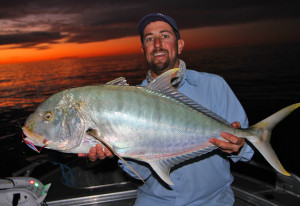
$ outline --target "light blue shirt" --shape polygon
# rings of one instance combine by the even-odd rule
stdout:
[[[229,157],[235,162],[240,160],[245,161],[250,160],[254,152],[249,145],[245,144],[238,156],[231,155],[227,155],[218,149],[200,157],[176,166],[174,170],[170,173],[170,177],[174,185],[169,188],[165,185],[149,167],[135,163],[130,161],[129,164],[139,173],[146,183],[138,188],[137,199],[135,203],[136,206],[184,206],[182,205],[197,206],[201,205],[210,206],[222,206],[234,204],[234,195],[230,187],[233,177],[230,172],[230,166]],[[179,91],[208,109],[214,112],[225,119],[230,123],[238,120],[244,128],[248,127],[248,120],[244,111],[240,103],[228,85],[223,78],[217,75],[190,70],[186,70],[183,78],[178,87]],[[121,168],[132,176],[137,178],[135,174],[119,160]],[[142,86],[147,85],[147,80],[143,80]]]

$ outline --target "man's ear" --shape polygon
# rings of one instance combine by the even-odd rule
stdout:
[[[141,50],[144,55],[144,49],[142,44],[141,49]]]
[[[178,54],[182,54],[181,53],[184,47],[184,40],[183,39],[179,39],[178,42]]]

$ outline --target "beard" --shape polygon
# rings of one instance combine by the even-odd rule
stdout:
[[[170,62],[168,57],[167,61],[163,62],[154,63],[154,61],[153,60],[149,62],[148,63],[149,69],[153,71],[155,74],[159,75],[166,71],[168,69]]]
[[[168,57],[165,62],[156,62],[156,64],[152,58],[151,61],[147,61],[146,55],[145,57],[149,68],[149,69],[153,71],[156,75],[159,75],[163,73],[168,70],[173,68],[175,63],[175,59],[178,58],[176,57],[172,62],[169,56],[169,52],[167,50],[159,49],[161,50],[157,50],[153,51],[151,57],[155,52],[159,52],[161,51],[166,53]]]

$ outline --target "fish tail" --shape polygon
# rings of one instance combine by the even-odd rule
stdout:
[[[252,133],[256,133],[255,138],[247,138],[258,150],[270,164],[273,168],[277,170],[278,172],[288,176],[290,176],[290,175],[283,167],[273,149],[270,143],[272,129],[281,121],[292,112],[299,107],[300,107],[300,103],[297,103],[282,109],[269,117],[250,127],[249,129],[252,130]]]

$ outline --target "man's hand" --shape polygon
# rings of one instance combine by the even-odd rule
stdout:
[[[211,138],[209,141],[211,143],[215,145],[220,148],[223,152],[230,153],[228,154],[234,153],[238,154],[245,143],[245,139],[233,135],[225,132],[223,132],[219,135],[222,137],[227,140],[229,141],[227,142],[215,138]],[[231,124],[233,128],[241,128],[241,126],[239,122],[235,122]]]
[[[91,148],[88,154],[80,153],[77,155],[80,157],[88,157],[90,161],[94,161],[98,159],[96,158],[103,159],[107,157],[111,157],[110,158],[114,156],[113,154],[108,148],[104,147],[104,151],[103,152],[103,148],[100,144],[96,144],[96,146]]]

